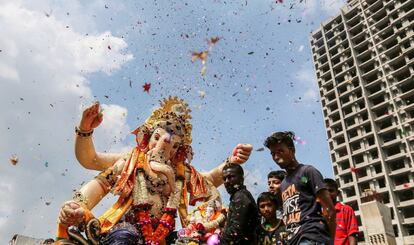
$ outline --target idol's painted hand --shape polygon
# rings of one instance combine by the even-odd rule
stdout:
[[[83,131],[89,131],[99,126],[100,124],[103,120],[103,115],[100,110],[100,106],[99,102],[97,102],[92,105],[83,111],[82,117],[81,121],[79,125],[79,129]]]
[[[243,164],[244,163],[248,160],[251,153],[253,149],[253,146],[249,144],[239,144],[233,149],[233,153],[231,157],[230,158],[230,162],[239,164]]]

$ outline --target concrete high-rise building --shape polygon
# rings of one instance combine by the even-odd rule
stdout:
[[[349,0],[336,16],[321,24],[320,28],[311,33],[310,40],[325,122],[334,174],[342,192],[342,201],[355,209],[360,228],[360,241],[364,241],[363,227],[364,223],[359,207],[364,202],[364,192],[372,191],[390,208],[393,228],[398,244],[414,244],[414,29],[414,0]]]

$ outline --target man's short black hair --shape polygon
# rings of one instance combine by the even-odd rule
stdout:
[[[242,176],[244,176],[244,172],[242,166],[241,168],[240,164],[229,163],[227,164],[223,167],[223,171],[228,169],[232,169],[236,170],[236,172]]]
[[[339,188],[339,187],[336,181],[330,178],[326,178],[323,180],[326,185],[332,187],[334,187],[337,191]]]
[[[279,144],[284,144],[288,147],[294,150],[295,150],[294,142],[295,138],[295,136],[294,132],[290,131],[287,131],[283,132],[276,132],[274,133],[265,140],[264,145],[265,147],[269,148],[274,145]]]
[[[273,178],[279,179],[282,182],[286,175],[286,172],[282,170],[278,170],[276,171],[272,171],[268,173],[267,177],[268,179]]]
[[[257,201],[257,205],[259,206],[261,202],[266,201],[270,201],[275,205],[276,209],[280,208],[281,206],[281,197],[280,199],[279,195],[275,195],[269,192],[263,192],[258,196]]]

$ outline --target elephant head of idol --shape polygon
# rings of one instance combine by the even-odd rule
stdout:
[[[175,169],[177,165],[183,163],[190,164],[193,154],[191,146],[191,136],[192,126],[189,121],[191,118],[190,113],[191,111],[183,100],[176,97],[170,97],[161,101],[160,107],[154,110],[151,115],[144,124],[132,132],[136,137],[137,146],[141,151],[146,152],[147,159],[149,163],[150,168],[146,170],[147,174],[155,178],[157,174],[162,174],[167,177],[170,188],[174,191],[175,183]]]

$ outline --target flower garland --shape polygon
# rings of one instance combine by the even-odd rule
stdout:
[[[211,221],[205,222],[202,223],[205,229],[205,230],[209,231],[207,230],[216,229],[219,225],[219,224],[223,222],[225,218],[225,215],[223,213],[219,213],[221,214],[215,219]]]
[[[175,191],[170,194],[166,207],[163,210],[163,214],[160,220],[156,220],[157,226],[154,232],[153,223],[150,217],[151,204],[147,203],[148,197],[148,192],[145,179],[145,169],[149,167],[148,163],[143,155],[138,158],[137,177],[134,189],[134,209],[136,217],[141,228],[141,231],[144,237],[146,245],[159,245],[175,227],[175,219],[179,203],[184,182],[184,171],[185,169],[183,161],[177,164],[177,179],[175,182]]]

